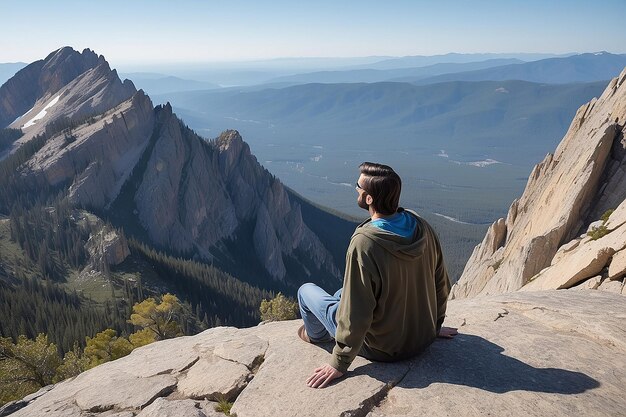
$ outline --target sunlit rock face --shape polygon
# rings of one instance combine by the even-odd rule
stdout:
[[[549,154],[532,171],[523,195],[512,203],[506,220],[500,219],[491,226],[482,243],[476,247],[452,293],[453,297],[460,298],[514,291],[531,282],[528,289],[549,288],[568,288],[597,275],[612,262],[612,258],[626,246],[623,233],[617,225],[625,217],[617,213],[611,220],[610,234],[591,245],[585,234],[591,223],[598,221],[607,210],[617,208],[626,199],[626,141],[624,137],[624,124],[626,120],[626,70],[609,83],[603,94],[579,109],[567,133],[553,154]],[[610,278],[623,280],[623,274]],[[604,227],[600,221],[596,227]],[[573,252],[564,257],[565,252]]]

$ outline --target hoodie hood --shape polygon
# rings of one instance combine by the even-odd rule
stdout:
[[[357,227],[352,237],[360,234],[370,239],[382,247],[392,255],[401,259],[409,260],[422,256],[427,244],[427,236],[425,232],[424,220],[414,211],[400,208],[399,211],[405,211],[415,218],[416,222],[416,227],[412,236],[408,237],[403,237],[371,225],[371,217],[366,220]]]

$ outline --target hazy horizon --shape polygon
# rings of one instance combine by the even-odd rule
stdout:
[[[83,3],[76,0],[62,0],[53,3],[37,0],[26,3],[13,1],[1,2],[0,9],[4,17],[0,41],[0,62],[32,62],[63,46],[71,46],[79,50],[89,48],[105,56],[114,67],[172,64],[223,64],[288,59],[341,59],[443,55],[449,53],[538,53],[561,54],[604,51],[615,53],[626,53],[624,43],[609,25],[593,25],[623,4],[618,0],[605,0],[601,2],[567,1],[542,2],[537,0],[521,3],[513,1],[460,3],[455,1],[444,1],[434,4],[423,1],[398,1],[391,5],[368,1],[338,3],[325,0],[310,4],[294,4],[283,0],[261,5],[250,0],[234,3],[212,2],[170,2],[140,0],[132,2]],[[594,26],[593,37],[585,28]]]

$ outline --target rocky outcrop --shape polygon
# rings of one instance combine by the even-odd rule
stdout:
[[[13,149],[17,148],[37,135],[45,134],[51,138],[60,136],[67,137],[77,135],[73,132],[74,128],[87,122],[92,125],[96,120],[95,116],[101,115],[128,100],[138,92],[129,80],[121,81],[115,70],[111,70],[104,58],[100,56],[96,65],[81,74],[53,93],[45,92],[37,100],[31,109],[8,126],[12,128],[21,128],[25,135],[14,144]]]
[[[345,377],[321,390],[306,387],[305,381],[314,368],[328,361],[331,344],[317,346],[303,343],[295,333],[302,321],[270,323],[247,329],[214,328],[197,335],[158,342],[135,350],[127,357],[101,365],[21,403],[22,409],[13,413],[14,417],[42,415],[51,416],[224,416],[215,410],[217,398],[230,398],[234,403],[231,412],[239,417],[288,416],[371,416],[527,415],[531,416],[620,415],[626,407],[622,384],[626,376],[626,331],[623,326],[626,298],[612,293],[593,291],[544,291],[511,294],[467,300],[454,300],[449,303],[446,325],[458,327],[461,333],[452,340],[438,340],[415,359],[396,363],[375,363],[358,357]]]
[[[43,176],[46,183],[53,186],[69,184],[69,194],[72,201],[76,204],[83,207],[104,208],[114,200],[145,149],[152,133],[154,122],[154,114],[151,100],[140,90],[130,98],[93,120],[87,121],[75,127],[71,132],[72,138],[68,140],[68,133],[60,132],[47,141],[44,147],[29,160],[24,171],[25,175]]]
[[[90,264],[95,266],[105,264],[109,266],[115,266],[121,264],[130,254],[130,252],[126,238],[113,230],[103,227],[98,234],[91,234],[85,246],[90,258]]]
[[[81,54],[68,46],[53,52],[44,59],[32,63],[16,73],[13,77],[0,87],[0,128],[6,127],[34,106],[41,97],[53,95],[78,76],[88,70],[97,66],[101,59],[95,53],[86,48]]]
[[[492,225],[482,243],[475,248],[457,284],[453,287],[452,297],[459,298],[499,293],[518,290],[546,268],[560,260],[556,252],[562,246],[562,254],[573,252],[566,257],[582,264],[570,267],[571,273],[567,279],[541,279],[542,288],[566,288],[595,275],[606,266],[613,254],[626,244],[617,233],[612,233],[613,242],[602,248],[580,245],[572,240],[582,233],[608,209],[615,209],[626,197],[626,143],[624,139],[624,121],[626,117],[626,69],[619,76],[611,81],[600,98],[593,100],[579,109],[567,133],[553,155],[549,155],[533,169],[523,195],[511,205],[506,220],[500,219]],[[584,257],[576,256],[584,250],[590,250]],[[602,246],[607,240],[597,242],[596,246]],[[536,288],[536,283],[528,288]]]
[[[226,131],[213,142],[207,142],[182,125],[168,104],[159,110],[155,138],[143,176],[143,180],[134,196],[140,222],[156,244],[183,252],[197,251],[208,259],[213,259],[212,249],[222,241],[234,237],[244,225],[253,224],[252,233],[237,237],[247,240],[267,272],[275,279],[284,280],[287,273],[284,258],[300,248],[319,268],[338,277],[339,273],[329,253],[314,233],[304,224],[299,205],[291,202],[284,186],[259,164],[237,131]]]
[[[592,281],[582,286],[602,290],[609,288],[615,292],[621,292],[622,284],[626,275],[626,209],[626,199],[606,220],[588,234],[584,234],[560,248],[554,257],[551,264],[536,275],[521,289],[529,291],[545,289],[560,289],[571,288],[588,280]],[[615,283],[609,285],[609,281],[615,281]]]

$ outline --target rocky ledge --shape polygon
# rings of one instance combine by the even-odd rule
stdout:
[[[419,416],[483,415],[518,416],[625,415],[626,403],[623,391],[626,379],[626,297],[609,292],[564,290],[516,293],[450,302],[446,325],[458,327],[460,333],[454,340],[438,340],[421,355],[411,360],[392,364],[374,363],[358,357],[346,377],[322,390],[309,388],[304,383],[313,369],[327,361],[332,344],[317,346],[303,343],[295,334],[301,320],[270,323],[247,329],[214,328],[197,335],[159,342],[137,349],[127,357],[101,365],[74,378],[45,389],[9,406],[15,411],[11,416],[106,416],[111,417],[224,416],[214,408],[220,399],[235,402],[230,413],[239,417],[256,416]]]

